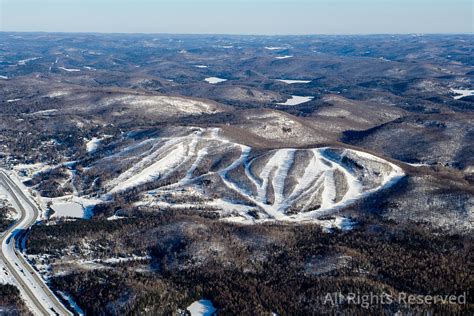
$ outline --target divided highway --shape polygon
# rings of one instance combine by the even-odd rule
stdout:
[[[0,258],[5,264],[9,274],[13,277],[23,296],[27,300],[27,304],[35,315],[74,315],[58,299],[47,286],[38,274],[24,258],[22,254],[18,251],[17,246],[21,237],[22,233],[34,225],[38,217],[39,213],[38,209],[25,194],[10,178],[7,173],[0,171],[0,184],[12,197],[16,207],[21,216],[19,220],[7,230],[0,239],[1,247]]]

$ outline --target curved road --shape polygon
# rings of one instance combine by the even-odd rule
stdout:
[[[9,273],[15,279],[16,283],[24,297],[26,297],[30,307],[35,315],[73,315],[58,299],[47,286],[39,275],[24,258],[16,247],[23,233],[35,224],[39,214],[38,209],[24,193],[9,177],[7,173],[0,171],[0,185],[6,189],[13,199],[17,208],[21,215],[20,219],[6,231],[0,239],[1,245],[0,259],[4,262]]]

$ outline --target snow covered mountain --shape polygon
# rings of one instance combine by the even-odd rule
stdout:
[[[255,150],[248,146],[231,141],[221,135],[221,130],[217,128],[196,128],[183,136],[154,138],[138,141],[125,147],[117,146],[116,152],[93,163],[87,171],[89,177],[93,177],[93,173],[106,168],[120,168],[120,162],[128,161],[130,166],[117,176],[106,181],[104,199],[133,190],[143,192],[143,199],[138,203],[144,203],[175,208],[189,208],[218,211],[222,218],[247,222],[272,220],[299,221],[315,219],[340,207],[347,205],[361,197],[379,190],[395,182],[404,175],[402,169],[387,161],[367,153],[349,149],[328,147],[301,149],[289,148],[269,150]]]

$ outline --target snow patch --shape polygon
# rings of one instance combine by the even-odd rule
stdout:
[[[67,72],[79,72],[80,70],[81,69],[73,68],[68,68],[62,67],[58,67],[58,68]]]
[[[31,57],[33,58],[29,58],[18,61],[18,65],[26,65],[28,62],[36,60],[42,58],[40,57]]]
[[[458,100],[468,96],[473,96],[474,94],[474,90],[470,89],[451,89],[451,90],[455,95],[452,97],[457,100]]]
[[[263,48],[266,48],[264,49],[271,50],[282,50],[287,49],[286,47],[278,46],[268,46]]]
[[[88,153],[92,153],[96,151],[102,141],[113,136],[108,135],[105,135],[105,136],[98,138],[100,137],[94,137],[86,143],[86,149]]]
[[[58,111],[57,109],[47,109],[49,110],[44,110],[31,113],[26,114],[30,116],[39,115],[49,115],[54,113]]]
[[[201,300],[193,302],[190,306],[187,307],[187,309],[191,314],[191,316],[211,316],[216,310],[216,309],[213,305],[213,304],[210,300],[202,299]]]

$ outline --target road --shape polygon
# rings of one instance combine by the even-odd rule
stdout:
[[[21,235],[35,223],[38,217],[39,213],[38,209],[18,186],[12,181],[7,173],[0,171],[0,184],[12,197],[21,216],[5,233],[0,239],[1,247],[0,259],[4,262],[9,273],[15,280],[20,291],[27,301],[27,304],[35,315],[74,315],[58,299],[47,286],[41,277],[24,258],[17,248]]]

